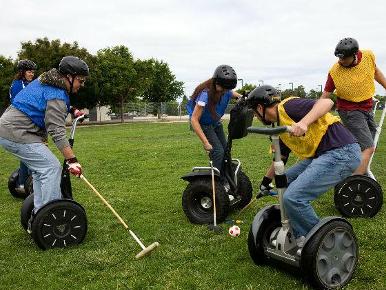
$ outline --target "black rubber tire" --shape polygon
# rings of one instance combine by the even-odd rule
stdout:
[[[26,196],[28,196],[33,193],[33,180],[32,175],[29,175],[24,185],[25,191]]]
[[[276,210],[267,212],[260,226],[255,234],[256,238],[255,240],[251,225],[248,237],[248,248],[250,256],[255,264],[259,265],[267,263],[270,258],[265,254],[265,250],[269,245],[269,241],[271,233],[277,228],[281,226],[280,214],[280,210]]]
[[[25,231],[26,230],[27,230],[28,221],[31,215],[32,211],[34,207],[34,196],[33,194],[29,194],[31,195],[27,196],[22,205],[20,213],[20,220],[21,224]]]
[[[376,215],[382,207],[383,201],[383,194],[381,186],[376,181],[369,177],[360,175],[355,175],[347,178],[337,185],[336,184],[334,195],[334,202],[337,209],[344,217],[372,217]]]
[[[248,176],[240,169],[237,175],[238,184],[236,193],[236,197],[239,196],[241,197],[241,202],[237,203],[235,208],[237,209],[241,209],[243,208],[250,203],[253,194],[253,190],[251,182]]]
[[[61,248],[82,243],[87,233],[87,219],[85,211],[82,207],[72,200],[58,200],[47,204],[40,209],[36,214],[32,224],[32,236],[37,245],[43,250],[56,247]]]
[[[10,176],[8,180],[8,188],[11,195],[17,198],[26,198],[27,195],[24,193],[20,193],[15,190],[17,182],[19,175],[19,169],[16,169]]]
[[[200,224],[209,224],[213,223],[213,209],[212,186],[211,178],[197,178],[188,184],[182,196],[182,206],[185,214],[191,223]],[[228,215],[230,209],[229,196],[225,191],[223,184],[217,180],[215,180],[216,198],[216,212],[217,222],[219,223],[223,222]],[[206,206],[202,206],[205,200],[207,201]]]
[[[321,227],[311,238],[306,244],[302,251],[301,260],[301,268],[307,279],[316,289],[339,289],[348,283],[351,279],[357,265],[358,253],[358,244],[354,233],[351,227],[347,222],[341,221],[333,221]],[[340,271],[342,266],[347,271]],[[338,245],[336,240],[342,241]],[[325,273],[320,273],[323,269]],[[341,250],[343,248],[348,250]]]

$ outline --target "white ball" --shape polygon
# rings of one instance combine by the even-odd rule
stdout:
[[[230,227],[228,231],[230,235],[230,236],[234,237],[238,237],[240,234],[240,228],[238,226],[234,225],[235,226]]]

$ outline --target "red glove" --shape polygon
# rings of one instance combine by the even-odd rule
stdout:
[[[74,107],[71,107],[70,112],[72,113],[75,118],[79,117],[85,114],[85,113],[81,111]]]
[[[67,158],[66,163],[68,167],[69,172],[79,178],[82,173],[82,168],[78,161],[76,157],[74,157],[69,159],[68,160]]]

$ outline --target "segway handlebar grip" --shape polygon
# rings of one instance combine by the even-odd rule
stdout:
[[[249,133],[253,133],[267,135],[277,135],[286,132],[290,132],[290,127],[288,126],[280,126],[278,127],[269,128],[267,127],[248,127],[247,130]]]

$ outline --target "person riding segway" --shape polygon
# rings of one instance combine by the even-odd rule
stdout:
[[[27,223],[27,229],[39,247],[45,249],[53,247],[62,247],[72,244],[77,244],[83,241],[87,230],[87,221],[84,209],[77,203],[70,199],[62,200],[61,181],[62,167],[59,161],[44,143],[50,134],[55,144],[64,157],[69,172],[76,176],[81,176],[82,168],[77,159],[66,136],[65,119],[70,109],[70,94],[76,93],[83,86],[89,71],[87,64],[76,56],[64,56],[58,67],[44,73],[31,83],[15,97],[14,101],[7,109],[0,119],[0,144],[7,150],[24,162],[32,172],[34,193],[33,198],[34,207]],[[71,213],[79,219],[79,224],[74,228],[69,227],[68,218]],[[54,227],[49,227],[47,234],[46,220],[51,218],[58,220]],[[75,231],[79,233],[70,239],[66,239]]]
[[[334,198],[336,208],[345,216],[352,217],[371,217],[378,213],[383,203],[383,194],[381,186],[377,183],[374,176],[370,170],[370,161],[374,153],[376,145],[374,141],[377,130],[377,126],[374,120],[374,114],[372,113],[373,103],[373,96],[375,92],[375,87],[374,80],[378,82],[382,87],[386,89],[386,79],[379,67],[376,64],[374,53],[370,50],[360,50],[358,41],[352,38],[344,38],[337,43],[334,54],[338,58],[338,62],[333,65],[329,71],[325,87],[321,98],[329,98],[334,90],[337,97],[336,105],[340,117],[343,123],[351,132],[356,138],[362,150],[362,158],[360,166],[355,170],[354,174],[336,186]]]
[[[12,103],[16,95],[23,89],[33,80],[37,66],[33,61],[26,59],[18,61],[17,68],[18,72],[15,77],[12,83],[9,91],[10,103]],[[10,176],[8,182],[8,187],[10,192],[14,197],[23,198],[29,195],[30,180],[29,179],[30,173],[26,165],[21,161],[19,168],[14,171]]]
[[[216,69],[212,78],[199,85],[195,90],[187,106],[188,111],[191,117],[191,123],[194,130],[202,142],[205,150],[209,152],[213,167],[194,167],[192,172],[181,178],[189,182],[182,196],[182,205],[185,213],[191,223],[205,224],[212,223],[214,210],[213,191],[215,191],[216,199],[216,218],[219,223],[227,217],[230,210],[236,208],[241,208],[248,204],[252,195],[252,187],[249,179],[241,169],[241,162],[237,159],[231,159],[232,140],[241,138],[246,135],[246,128],[251,124],[253,115],[239,103],[231,111],[231,118],[228,128],[228,140],[226,140],[220,119],[223,115],[231,98],[241,98],[240,94],[232,91],[237,85],[237,76],[233,68],[227,65],[220,65]],[[211,183],[212,170],[214,171],[214,190]]]
[[[350,281],[356,266],[358,257],[358,246],[352,227],[348,221],[339,217],[330,217],[319,219],[310,203],[353,172],[360,163],[360,148],[352,134],[339,122],[339,118],[329,113],[334,103],[330,100],[326,99],[316,101],[292,97],[282,100],[274,87],[266,85],[257,88],[250,93],[247,100],[248,105],[264,125],[273,125],[273,128],[247,128],[250,133],[271,135],[274,147],[275,159],[269,172],[274,172],[279,198],[279,205],[270,205],[260,210],[256,215],[251,226],[248,241],[248,247],[251,257],[256,264],[262,264],[272,260],[298,268],[317,289],[334,289],[342,287]],[[285,171],[282,155],[290,151],[304,159]],[[276,122],[279,127],[274,127]]]

